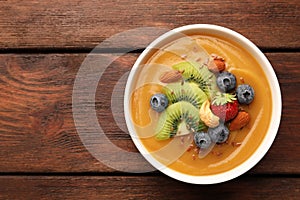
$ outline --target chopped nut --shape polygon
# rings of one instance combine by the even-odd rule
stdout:
[[[192,154],[192,159],[195,160],[196,159],[196,155],[194,154]]]
[[[215,155],[218,156],[222,156],[224,154],[221,152],[215,152]]]
[[[188,55],[184,54],[182,56],[181,54],[181,59],[186,59],[188,57],[186,56]]]
[[[211,154],[216,156],[220,156],[224,154],[218,151],[211,151]]]
[[[240,142],[233,142],[230,144],[234,147],[238,147],[241,146],[242,143]]]
[[[192,144],[188,147],[187,152],[190,152],[193,148],[193,144]]]
[[[241,77],[240,78],[241,83],[245,83],[244,79],[245,78]]]

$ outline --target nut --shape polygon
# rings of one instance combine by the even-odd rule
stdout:
[[[169,83],[176,82],[182,79],[182,72],[181,72],[177,70],[171,70],[173,71],[168,71],[163,74],[160,78],[160,81],[163,83]]]
[[[212,58],[209,63],[208,65],[208,69],[213,72],[217,73],[218,72],[223,72],[221,71],[225,70],[226,66],[225,59],[219,56],[212,54],[211,56]]]
[[[250,120],[250,114],[245,111],[240,111],[237,115],[232,121],[229,126],[229,130],[232,131],[238,130],[242,128],[248,124]]]
[[[219,117],[213,114],[210,108],[210,101],[208,100],[206,100],[202,105],[199,112],[200,119],[209,127],[213,128],[218,126],[219,124]]]

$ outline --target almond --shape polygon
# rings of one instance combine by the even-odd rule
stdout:
[[[182,79],[182,72],[181,72],[177,70],[171,70],[173,71],[168,71],[163,74],[160,78],[160,81],[163,83],[169,83],[176,82]]]
[[[250,116],[247,112],[243,111],[240,111],[237,115],[232,121],[229,126],[229,130],[232,131],[238,130],[242,128],[248,124],[250,120]]]
[[[208,69],[211,71],[216,73],[217,72],[222,72],[224,69],[225,71],[226,65],[224,58],[214,55],[212,55],[212,59],[213,57],[212,61],[211,59],[208,65]]]

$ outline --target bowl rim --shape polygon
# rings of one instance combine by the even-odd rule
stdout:
[[[260,51],[258,47],[248,39],[239,33],[230,29],[221,26],[209,24],[192,24],[173,29],[163,34],[153,41],[148,46],[137,59],[131,70],[127,80],[124,96],[124,109],[125,119],[128,130],[135,145],[139,151],[148,162],[161,172],[173,178],[187,183],[198,184],[215,184],[231,180],[245,173],[255,166],[265,155],[267,153],[276,137],[280,123],[281,118],[282,106],[281,92],[278,80],[272,66],[264,54]],[[246,160],[244,162],[228,171],[212,175],[196,176],[185,174],[174,170],[162,165],[153,157],[149,153],[140,141],[137,136],[131,120],[130,108],[130,96],[134,78],[137,73],[137,70],[152,49],[158,46],[177,33],[181,33],[193,30],[202,33],[210,33],[214,35],[221,36],[237,43],[254,57],[262,68],[267,77],[271,90],[273,106],[272,107],[272,115],[268,130],[262,142],[252,155]]]

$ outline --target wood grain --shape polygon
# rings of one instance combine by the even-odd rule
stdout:
[[[172,179],[165,176],[112,176],[96,176],[92,177],[82,176],[77,177],[63,176],[35,176],[31,177],[21,176],[10,176],[6,177],[0,177],[0,198],[3,199],[93,199],[183,199],[266,199],[274,200],[279,199],[286,199],[293,200],[299,199],[300,185],[300,180],[296,178],[279,178],[263,177],[257,180],[257,177],[251,177],[243,176],[238,179],[228,182],[215,185],[206,185],[206,186],[186,184]]]
[[[133,4],[130,0],[116,1],[105,0],[99,1],[87,1],[75,0],[61,1],[57,0],[49,2],[39,1],[24,1],[6,0],[1,2],[0,7],[0,48],[3,49],[40,49],[44,48],[50,50],[54,48],[59,49],[89,49],[93,48],[101,42],[115,34],[135,28],[148,26],[153,27],[161,27],[170,29],[184,25],[202,23],[216,24],[227,27],[240,32],[262,48],[299,48],[299,34],[300,30],[299,19],[299,0],[237,1],[220,0],[212,1],[208,0],[196,1],[176,1],[172,0],[164,1],[135,1]],[[145,43],[149,42],[162,33],[153,31],[153,32],[145,32],[136,38],[132,38],[129,41],[125,39],[119,46],[125,48],[132,46],[137,47],[143,47]],[[111,47],[109,43],[106,47]]]
[[[72,92],[74,80],[81,64],[87,54],[33,54],[27,55],[7,54],[0,56],[0,171],[5,173],[22,172],[113,172],[116,171],[99,162],[89,154],[81,142],[75,128],[72,113]],[[299,53],[268,53],[267,56],[273,65],[280,82],[283,99],[283,108],[282,119],[278,135],[271,149],[264,158],[250,173],[259,174],[265,173],[300,174],[299,144],[300,138],[299,132],[300,128],[299,114],[300,100],[300,93],[296,92],[300,86],[300,78]],[[120,127],[117,126],[112,116],[111,107],[111,95],[117,81],[122,77],[124,73],[128,72],[139,54],[127,54],[114,61],[105,71],[99,82],[96,97],[96,109],[99,122],[107,136],[113,143],[125,150],[135,152],[137,151],[130,138],[121,128],[125,126],[122,113],[120,113]],[[122,96],[124,89],[125,81],[123,81],[120,88],[116,91],[120,99],[114,99],[122,103]],[[112,58],[116,56],[112,54],[100,55]],[[89,127],[82,127],[88,130]]]

